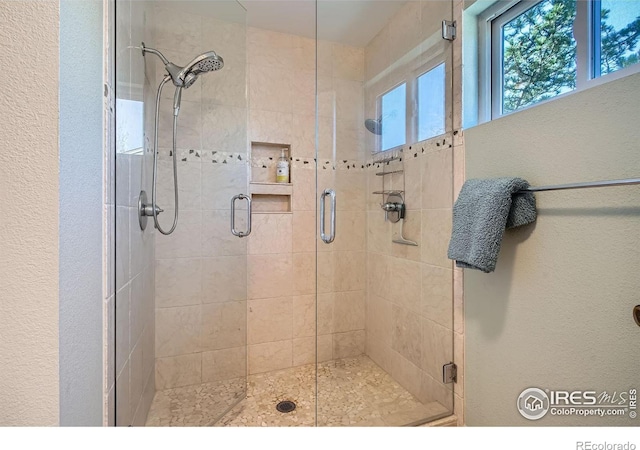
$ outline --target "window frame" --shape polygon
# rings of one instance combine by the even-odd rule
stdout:
[[[447,105],[451,100],[449,97],[451,95],[449,87],[451,86],[451,76],[447,62],[443,57],[437,57],[430,60],[421,66],[414,72],[413,77],[412,98],[413,102],[412,107],[413,111],[412,116],[412,135],[412,142],[419,142],[431,139],[446,133],[448,124]],[[443,111],[443,126],[445,131],[443,133],[425,138],[420,140],[419,135],[419,93],[418,82],[419,78],[440,66],[444,64],[444,78],[443,82],[444,88]]]
[[[503,103],[503,48],[502,29],[504,25],[525,12],[546,0],[517,0],[510,3],[508,7],[491,19],[488,25],[490,29],[491,64],[490,71],[491,86],[490,107],[490,116],[492,120],[563,96],[578,91],[590,77],[587,71],[590,65],[588,61],[594,56],[589,51],[585,52],[584,44],[589,42],[591,37],[588,33],[588,23],[584,19],[588,6],[589,1],[576,0],[576,17],[574,23],[574,39],[576,43],[576,87],[571,91],[557,95],[553,97],[506,113],[502,111]]]
[[[406,95],[405,104],[406,108],[405,143],[401,145],[387,149],[382,150],[382,141],[381,136],[376,136],[375,153],[388,152],[398,150],[408,143],[413,143],[418,142],[418,130],[419,126],[418,121],[418,78],[440,65],[444,65],[444,70],[445,76],[444,83],[445,87],[444,110],[444,135],[451,127],[451,118],[447,111],[447,105],[450,105],[452,101],[452,80],[451,65],[446,54],[439,53],[424,62],[418,67],[386,89],[376,97],[376,118],[382,116],[382,97],[395,89],[401,85],[406,83]],[[423,139],[426,140],[435,138],[442,135],[442,134]]]
[[[409,140],[409,134],[407,124],[410,120],[410,112],[407,103],[407,99],[409,98],[409,94],[411,90],[409,80],[405,79],[402,79],[376,97],[376,119],[382,116],[382,101],[383,97],[404,84],[405,86],[405,140],[403,144],[385,149],[382,149],[382,135],[376,135],[376,152],[389,152],[403,147]]]
[[[503,25],[544,0],[501,0],[494,3],[478,15],[478,123],[482,123],[515,113],[618,79],[640,72],[640,63],[603,75],[600,72],[599,44],[600,40],[600,0],[576,0],[576,16],[573,28],[574,38],[576,42],[576,87],[572,91],[563,93],[548,99],[506,113],[502,113],[502,47],[501,30]]]

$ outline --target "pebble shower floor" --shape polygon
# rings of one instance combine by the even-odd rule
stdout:
[[[314,426],[316,404],[315,393],[315,364],[277,371],[252,375],[248,377],[247,397],[216,422],[219,416],[233,404],[242,388],[243,379],[214,383],[208,383],[156,392],[154,400],[148,415],[147,426]],[[325,362],[318,365],[318,404],[317,409],[319,426],[396,426],[409,425],[448,414],[447,408],[436,402],[423,404],[396,382],[367,356],[361,356]],[[279,413],[275,406],[284,399],[296,402],[296,409],[289,413]]]

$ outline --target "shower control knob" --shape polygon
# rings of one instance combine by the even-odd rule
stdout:
[[[397,192],[391,192],[387,197],[385,203],[381,204],[381,208],[385,211],[385,221],[389,221],[393,223],[397,223],[400,219],[404,219],[405,213],[405,206],[404,201],[401,195]]]
[[[391,202],[387,202],[382,205],[382,209],[388,212],[395,211],[402,211],[403,207],[403,204],[399,203]]]
[[[138,200],[138,209],[139,223],[141,230],[145,230],[147,222],[147,217],[151,217],[154,216],[154,205],[147,203],[148,199],[145,191],[144,190],[140,192]],[[164,210],[155,205],[155,214],[157,215],[163,212]]]
[[[144,214],[147,216],[153,216],[154,214],[154,206],[150,204],[146,204],[148,205],[144,205]],[[156,205],[155,206],[155,213],[156,215],[161,213],[165,211],[164,210]]]

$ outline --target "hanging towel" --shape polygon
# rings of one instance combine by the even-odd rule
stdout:
[[[529,187],[528,181],[518,178],[496,178],[494,179],[471,179],[465,182],[453,209],[453,229],[448,251],[449,259],[455,260],[457,267],[475,269],[488,273],[494,271],[505,229],[517,227],[534,222],[537,216],[534,193],[513,195],[518,191]]]

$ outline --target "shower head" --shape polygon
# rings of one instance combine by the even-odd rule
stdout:
[[[185,66],[184,70],[188,72],[192,72],[197,75],[204,72],[215,71],[222,69],[224,65],[223,59],[213,51],[209,51],[202,54],[198,56],[186,66]]]
[[[161,59],[175,86],[182,88],[189,88],[197,79],[200,73],[219,70],[224,66],[224,62],[222,58],[213,51],[206,52],[193,59],[190,63],[183,67],[177,65],[167,60],[161,52],[155,49],[146,47],[143,41],[141,46],[143,55],[147,52],[157,55]]]
[[[143,41],[141,47],[143,56],[148,52],[156,55],[161,59],[173,83],[176,87],[176,91],[174,97],[174,115],[177,116],[180,108],[182,89],[186,89],[193,85],[201,73],[220,70],[224,65],[223,59],[213,51],[206,52],[193,59],[190,63],[183,67],[177,65],[171,62],[158,50],[146,47]]]
[[[215,71],[222,69],[224,65],[223,59],[213,51],[209,51],[199,55],[183,68],[180,71],[177,75],[178,79],[183,80],[183,87],[186,88],[190,87],[195,81],[200,73]]]
[[[366,119],[365,122],[365,126],[367,130],[376,135],[381,135],[382,133],[382,117],[377,118],[379,119]]]

